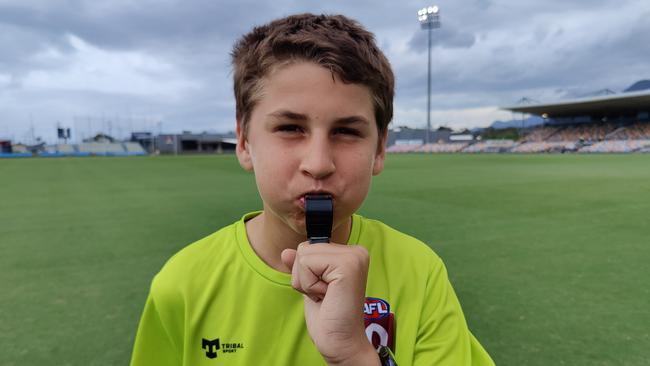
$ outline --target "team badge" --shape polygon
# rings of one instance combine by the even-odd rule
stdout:
[[[394,343],[395,335],[395,326],[394,313],[390,313],[390,306],[388,302],[380,298],[366,297],[364,304],[364,320],[367,338],[377,350],[381,346],[386,346],[390,348],[393,353],[395,353]]]

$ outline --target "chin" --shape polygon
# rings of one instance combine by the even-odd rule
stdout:
[[[307,235],[306,230],[306,221],[305,217],[304,212],[300,211],[299,213],[295,213],[287,215],[284,221],[293,231],[300,235],[305,237],[305,239]]]

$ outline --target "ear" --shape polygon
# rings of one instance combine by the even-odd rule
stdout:
[[[249,144],[248,143],[246,135],[246,130],[243,126],[242,122],[238,118],[236,128],[237,143],[236,148],[236,154],[241,167],[247,171],[252,171],[253,167]]]
[[[373,166],[372,174],[375,176],[379,174],[383,171],[386,153],[386,146],[388,138],[388,129],[387,127],[379,137],[376,154]]]

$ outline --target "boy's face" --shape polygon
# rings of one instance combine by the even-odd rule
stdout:
[[[308,193],[328,193],[332,195],[334,204],[334,228],[343,223],[360,207],[368,192],[372,175],[378,175],[383,170],[385,154],[385,135],[380,139],[375,119],[371,95],[367,87],[356,84],[345,84],[327,69],[310,62],[298,62],[279,68],[264,79],[261,95],[252,113],[244,134],[239,121],[237,127],[238,140],[237,155],[240,163],[244,169],[253,170],[266,214],[274,215],[299,234],[305,235],[304,195]]]

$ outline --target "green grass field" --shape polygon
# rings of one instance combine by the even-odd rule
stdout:
[[[495,155],[390,155],[385,172],[374,180],[372,191],[361,212],[429,242],[446,263],[472,331],[500,365],[648,365],[650,361],[650,155],[557,155],[535,156]],[[0,160],[0,365],[127,365],[133,338],[151,278],[169,256],[187,244],[240,218],[241,214],[260,207],[252,175],[241,170],[233,156],[198,156],[190,157],[90,158]]]

